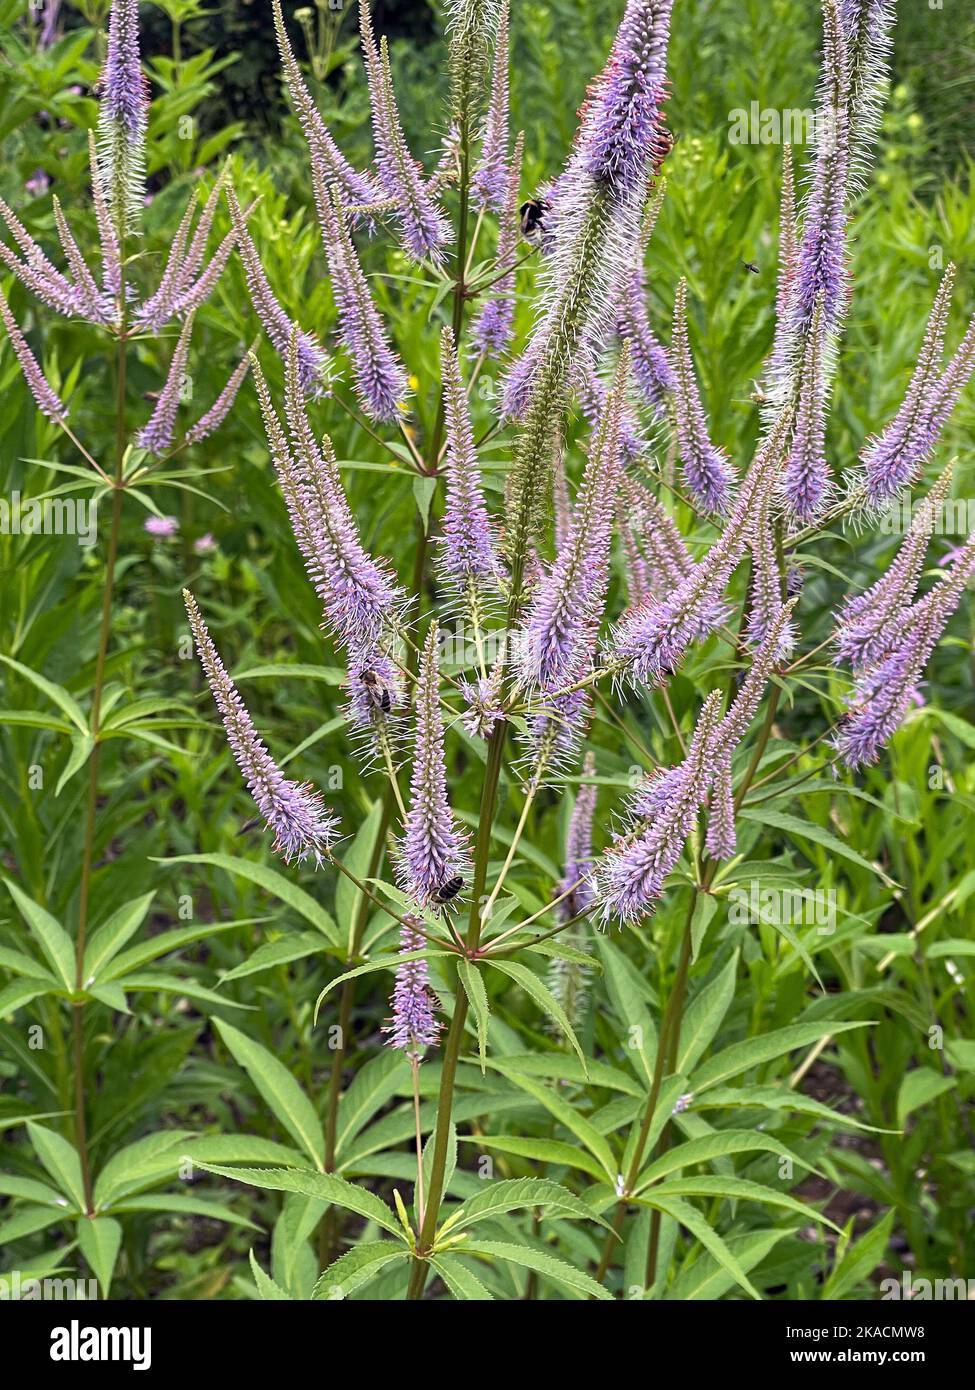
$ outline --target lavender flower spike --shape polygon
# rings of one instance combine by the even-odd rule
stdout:
[[[385,41],[377,51],[369,9],[369,0],[360,0],[360,33],[372,107],[372,122],[380,182],[387,197],[395,201],[395,214],[399,222],[401,239],[406,252],[417,261],[427,258],[442,260],[442,245],[450,239],[450,230],[442,212],[424,187],[420,168],[408,149],[397,110]]]
[[[884,575],[864,592],[848,600],[838,616],[835,636],[836,662],[847,662],[855,673],[863,672],[881,660],[897,642],[901,634],[903,621],[913,601],[929,543],[951,485],[952,470],[949,465],[916,512],[895,558]]]
[[[178,408],[184,387],[193,319],[191,315],[184,323],[175,347],[166,379],[150,419],[135,438],[140,447],[157,456],[165,453],[172,445]]]
[[[726,453],[711,442],[708,434],[707,423],[698,391],[688,337],[686,280],[682,278],[678,286],[674,310],[671,361],[674,379],[673,405],[676,429],[685,482],[694,500],[706,511],[724,513],[727,509],[735,475]]]
[[[256,313],[276,350],[283,359],[287,356],[292,335],[292,323],[275,297],[262,267],[257,249],[246,228],[245,221],[235,194],[228,186],[226,193],[252,303]],[[328,360],[324,351],[310,335],[299,331],[297,338],[298,368],[302,392],[316,398],[324,393],[328,370]]]
[[[920,473],[934,445],[929,422],[931,397],[941,373],[947,327],[955,278],[955,265],[949,262],[932,305],[917,361],[901,406],[892,420],[879,436],[871,436],[860,454],[868,500],[873,507],[891,499]]]
[[[443,721],[439,701],[438,627],[434,622],[429,629],[421,658],[416,689],[416,726],[410,802],[396,871],[401,885],[421,907],[430,906],[444,912],[456,905],[468,864],[466,845],[463,835],[456,827],[447,798]]]
[[[496,591],[501,567],[495,548],[491,522],[484,499],[468,404],[451,329],[445,325],[441,337],[441,361],[446,427],[446,505],[442,525],[443,537],[437,556],[437,566],[444,579],[456,590],[474,594],[486,584]]]
[[[589,877],[593,859],[592,839],[593,823],[599,789],[593,784],[584,782],[579,785],[568,828],[565,845],[565,867],[559,889],[558,917],[562,921],[567,921],[585,911],[594,901],[594,890]],[[594,754],[590,751],[584,756],[583,777],[592,778],[596,770]]]
[[[370,177],[357,172],[340,151],[319,112],[303,78],[285,28],[280,0],[273,0],[273,19],[277,43],[291,100],[308,144],[313,174],[323,180],[336,183],[342,190],[346,201],[353,204],[368,205],[380,200],[380,192]]]
[[[112,0],[106,61],[101,78],[102,91],[98,127],[99,168],[102,188],[119,235],[134,231],[138,225],[144,193],[145,143],[149,94],[147,81],[141,67],[139,45],[138,0]]]
[[[421,960],[409,960],[396,968],[394,992],[391,1000],[392,1016],[388,1024],[383,1025],[382,1031],[390,1034],[389,1045],[404,1051],[408,1059],[420,1061],[425,1050],[436,1045],[441,1031],[441,1025],[435,1017],[436,1000],[430,987],[427,962]],[[427,944],[420,927],[420,919],[403,918],[400,935],[400,952],[404,955],[422,951]]]
[[[48,384],[42,370],[14,318],[4,295],[0,290],[0,319],[4,326],[29,388],[39,411],[52,421],[59,422],[67,418],[67,409],[53,389]]]
[[[593,86],[583,115],[582,140],[587,171],[596,182],[608,185],[614,197],[625,198],[637,188],[649,160],[656,162],[660,155],[660,110],[666,89],[666,59],[669,36],[672,0],[629,0],[607,66]]]
[[[241,385],[249,369],[251,358],[257,347],[256,341],[236,367],[214,403],[186,433],[186,443],[191,444],[198,443],[216,431],[226,418],[232,408]]]
[[[494,283],[492,295],[485,300],[471,326],[471,339],[477,350],[485,354],[501,355],[508,350],[513,333],[515,308],[514,273],[510,271]],[[499,268],[513,265],[518,237],[518,211],[524,142],[524,133],[518,133],[507,178],[503,213],[499,227],[496,264]]]
[[[827,356],[829,348],[824,300],[821,296],[802,344],[801,368],[796,383],[799,396],[793,437],[783,479],[783,494],[792,516],[800,523],[809,523],[823,507],[829,491],[831,472],[826,456],[825,440],[827,416],[828,372]]]
[[[351,356],[356,393],[367,414],[377,421],[390,422],[399,417],[408,391],[407,376],[399,358],[389,343],[387,333],[374,303],[336,193],[321,187],[316,179],[316,200],[339,319],[339,337]]]
[[[649,322],[644,264],[645,251],[653,231],[666,190],[666,181],[660,178],[645,218],[629,278],[623,285],[618,301],[616,330],[620,337],[630,344],[634,376],[647,405],[658,419],[665,414],[668,401],[676,387],[676,378],[666,351],[657,338]]]
[[[897,0],[841,0],[841,17],[846,37],[850,76],[849,103],[851,142],[851,182],[862,185],[872,149],[880,130],[884,98],[888,82],[888,65]]]
[[[476,207],[503,213],[507,207],[508,173],[507,161],[509,134],[509,0],[503,0],[497,23],[490,102],[484,125],[480,160],[472,181],[472,199]]]
[[[603,920],[623,925],[636,921],[653,911],[656,902],[663,894],[665,882],[677,863],[707,795],[713,775],[712,752],[720,693],[714,690],[704,703],[685,760],[656,782],[661,791],[656,812],[647,828],[639,826],[623,837],[597,861],[594,877],[597,899],[601,902]]]
[[[286,778],[270,756],[217,652],[192,594],[184,589],[183,596],[197,650],[209,685],[220,712],[235,761],[262,817],[275,836],[274,848],[288,862],[301,862],[311,855],[319,867],[327,855],[337,832],[337,819],[325,806],[319,793],[307,785],[300,785]]]
[[[748,642],[755,647],[761,646],[768,633],[779,617],[783,604],[779,569],[771,516],[771,497],[765,496],[759,505],[749,543],[752,556],[752,571],[751,604],[745,630]],[[794,644],[794,636],[787,622],[780,629],[780,642],[775,658],[782,661],[789,655]]]

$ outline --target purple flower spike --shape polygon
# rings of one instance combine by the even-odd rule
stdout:
[[[758,510],[753,531],[749,541],[752,557],[752,574],[751,605],[746,626],[747,642],[756,647],[761,646],[770,629],[778,621],[782,608],[781,581],[776,553],[774,532],[772,528],[770,498],[764,498]],[[775,654],[777,660],[785,660],[794,646],[794,636],[790,624],[782,625],[779,647]]]
[[[251,359],[257,345],[256,340],[247,354],[241,359],[214,403],[187,432],[185,441],[189,444],[197,443],[214,433],[224,421],[232,408],[241,385],[248,371]]]
[[[489,739],[494,731],[495,726],[505,718],[505,713],[500,701],[498,679],[493,673],[487,677],[479,677],[476,681],[458,680],[459,689],[467,707],[461,717],[462,726],[472,738]]]
[[[503,0],[497,24],[490,100],[483,131],[481,157],[472,181],[472,199],[476,207],[503,212],[507,205],[508,176],[507,159],[509,132],[509,0]]]
[[[352,360],[356,393],[366,412],[376,421],[391,422],[400,417],[408,389],[406,373],[399,358],[390,345],[385,327],[375,306],[343,213],[336,196],[328,188],[316,188],[316,199],[335,300],[339,316],[339,336]]]
[[[716,690],[705,700],[685,760],[657,783],[663,791],[649,827],[639,826],[624,836],[598,860],[594,877],[597,896],[601,902],[603,919],[621,926],[634,922],[651,913],[664,891],[665,881],[676,865],[708,793],[713,775],[712,752],[720,694]]]
[[[783,492],[786,503],[796,522],[808,524],[821,510],[828,495],[831,474],[825,451],[827,405],[826,340],[825,312],[821,300],[805,337],[798,387],[800,394],[794,433],[783,477]]]
[[[448,911],[458,903],[468,866],[466,842],[454,823],[447,797],[443,722],[439,700],[438,627],[433,623],[428,633],[421,659],[416,690],[416,726],[410,802],[397,870],[401,885],[421,907],[431,906],[440,911]]]
[[[711,442],[695,376],[688,337],[686,280],[681,279],[676,295],[673,324],[672,364],[675,383],[673,398],[676,429],[685,482],[693,498],[705,511],[723,513],[727,510],[735,475],[726,453]]]
[[[118,231],[132,231],[137,226],[144,196],[145,149],[149,96],[148,83],[141,68],[139,43],[138,0],[112,0],[106,60],[101,77],[101,95],[98,130],[99,164],[102,187]]]
[[[390,1034],[389,1045],[404,1051],[409,1059],[419,1061],[427,1049],[437,1045],[442,1026],[435,1016],[436,1000],[430,987],[427,962],[413,959],[396,968],[394,992],[391,1000],[392,1018],[388,1024],[383,1025],[382,1031]],[[403,955],[423,950],[427,944],[419,920],[405,917],[401,926],[400,950]]]
[[[140,447],[157,456],[165,453],[173,443],[177,413],[186,378],[186,372],[193,322],[192,315],[184,324],[175,347],[165,382],[149,421],[137,435],[136,442]]]
[[[261,323],[282,360],[288,356],[293,325],[273,293],[264,271],[255,245],[247,230],[242,212],[233,190],[228,187],[227,197],[252,304]],[[328,360],[324,351],[310,335],[299,331],[297,337],[297,353],[298,371],[303,393],[313,397],[321,396],[325,390],[328,373]]]
[[[585,150],[586,170],[595,181],[607,184],[615,197],[626,198],[637,187],[649,160],[656,161],[662,153],[660,134],[661,107],[666,91],[666,60],[673,0],[629,0],[606,68],[593,85],[583,116],[581,147]]]
[[[308,145],[313,174],[324,185],[333,182],[341,188],[347,202],[357,205],[369,205],[382,200],[382,192],[368,176],[357,172],[341,152],[324,122],[302,76],[285,28],[280,0],[273,0],[273,18],[277,43],[291,100]]]
[[[403,247],[412,258],[418,261],[428,257],[438,262],[443,256],[443,245],[450,240],[450,229],[442,212],[425,188],[420,167],[409,151],[398,114],[385,39],[377,50],[369,9],[369,0],[360,0],[360,35],[366,68],[372,111],[372,124],[380,182],[387,197],[394,202]]]
[[[834,333],[844,316],[847,285],[846,250],[847,215],[846,210],[850,174],[849,123],[850,74],[846,37],[834,0],[826,0],[824,7],[824,44],[819,106],[816,120],[813,165],[800,246],[793,304],[795,329],[803,336],[811,323],[818,301],[822,299],[825,330]]]
[[[262,818],[275,835],[274,848],[288,862],[302,862],[311,855],[319,867],[327,855],[337,832],[337,819],[325,806],[319,793],[307,785],[300,785],[286,778],[270,756],[217,652],[193,596],[185,589],[183,595],[195,643],[207,680],[223,721],[231,751]]]
[[[494,283],[492,296],[486,299],[471,325],[471,339],[478,351],[491,355],[500,355],[508,351],[513,333],[515,308],[514,272],[510,271]],[[518,211],[524,140],[524,134],[519,132],[508,172],[504,208],[499,230],[496,263],[499,268],[512,265],[515,258],[518,236]]]
[[[946,367],[942,368],[945,338],[955,274],[953,265],[949,264],[933,305],[916,366],[902,404],[894,418],[881,434],[870,439],[861,454],[868,503],[875,508],[889,501],[904,487],[913,484],[922,473],[975,367],[975,320],[969,327],[960,345]]]
[[[0,214],[24,256],[23,261],[4,243],[0,242],[0,258],[9,270],[45,305],[68,317],[84,318],[88,316],[88,301],[83,291],[64,276],[50,261],[5,201],[0,198]]]
[[[948,467],[916,513],[895,558],[884,575],[863,593],[848,600],[839,614],[834,638],[837,662],[847,662],[855,673],[862,673],[883,659],[900,638],[903,622],[914,599],[929,543],[951,485],[952,469]]]
[[[68,411],[56,393],[48,384],[42,370],[14,318],[4,295],[0,290],[0,316],[26,381],[39,411],[49,419],[56,422],[66,420]]]
[[[484,499],[468,404],[451,329],[445,326],[441,336],[441,365],[446,426],[446,504],[442,527],[442,542],[437,555],[437,566],[444,579],[461,593],[487,585],[496,592],[501,566],[496,553],[491,522]]]
[[[658,419],[666,414],[668,402],[677,388],[677,380],[666,351],[651,328],[647,311],[647,295],[642,263],[633,272],[621,295],[617,321],[617,331],[622,340],[629,343],[635,380],[648,407]]]
[[[402,673],[387,653],[378,647],[363,649],[350,653],[348,681],[350,692],[347,714],[354,729],[374,734],[386,729],[389,720],[397,714],[404,702]]]
[[[719,861],[725,861],[734,857],[737,849],[737,838],[735,824],[735,812],[731,765],[729,760],[717,767],[710,803],[710,812],[705,842],[705,850],[710,858]]]
[[[840,0],[840,13],[846,39],[850,76],[849,104],[851,136],[851,181],[859,186],[864,179],[872,150],[879,133],[888,78],[888,65],[897,0]]]
[[[286,374],[286,406],[293,450],[287,442],[256,359],[252,363],[261,411],[271,453],[292,526],[309,578],[323,603],[325,624],[341,644],[353,651],[373,650],[402,603],[402,597],[388,571],[368,555],[361,543],[342,485],[330,441],[324,439],[320,449],[303,410],[296,345],[289,352]]]
[[[614,518],[622,468],[621,431],[628,372],[628,352],[624,349],[611,392],[607,396],[576,501],[568,535],[560,548],[551,572],[534,592],[523,629],[517,638],[518,666],[521,681],[549,696],[584,677],[590,664],[607,591],[609,559]]]

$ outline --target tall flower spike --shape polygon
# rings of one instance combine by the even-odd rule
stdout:
[[[666,62],[672,4],[670,0],[629,0],[607,66],[592,88],[584,113],[582,141],[588,173],[598,182],[607,184],[616,196],[625,197],[638,188],[649,158],[655,162],[661,156],[660,112],[666,89]]]
[[[120,295],[122,282],[120,252],[117,233],[113,224],[110,210],[103,185],[98,160],[97,144],[94,131],[88,130],[89,160],[92,196],[99,239],[102,264],[102,282],[106,293],[115,299]]]
[[[285,28],[280,0],[273,0],[273,22],[286,83],[292,103],[308,144],[313,174],[325,183],[332,182],[340,187],[347,202],[356,205],[370,205],[381,199],[381,193],[371,178],[355,170],[339,149],[320,114],[304,80]]]
[[[750,597],[750,608],[745,630],[748,642],[755,647],[760,646],[772,626],[776,623],[782,608],[782,590],[772,520],[771,497],[765,496],[759,504],[749,542],[752,559],[752,581]],[[780,647],[775,657],[780,660],[788,656],[794,644],[794,637],[790,625],[786,624],[781,628]]]
[[[492,285],[492,295],[485,299],[471,326],[471,339],[477,350],[487,355],[501,355],[508,350],[513,334],[515,307],[515,277],[512,269]],[[518,242],[518,209],[520,198],[520,183],[524,143],[524,135],[522,131],[517,136],[511,163],[508,170],[504,206],[499,228],[496,263],[499,268],[513,266]]]
[[[165,453],[173,443],[177,413],[185,381],[193,319],[189,317],[184,323],[175,347],[166,379],[150,419],[137,436],[137,442],[140,447],[157,456]]]
[[[4,243],[0,241],[0,259],[6,266],[40,302],[68,317],[87,318],[87,305],[85,296],[79,287],[71,283],[49,260],[5,201],[0,198],[0,214],[24,256],[23,261]]]
[[[252,357],[257,347],[256,339],[250,349],[241,359],[214,403],[186,433],[186,443],[191,444],[198,443],[216,431],[227,417],[234,404],[241,385],[248,371]]]
[[[56,393],[48,384],[42,370],[14,318],[4,295],[0,290],[0,316],[26,381],[39,411],[52,421],[59,422],[67,418],[67,410]]]
[[[952,470],[949,465],[917,510],[895,558],[884,575],[864,592],[847,600],[838,617],[834,636],[837,663],[847,662],[855,672],[862,672],[883,658],[897,642],[902,633],[902,623],[914,599],[930,540],[940,516],[951,485]]]
[[[781,405],[785,392],[788,388],[792,366],[792,303],[798,269],[799,252],[796,207],[794,164],[791,145],[785,145],[783,153],[783,169],[780,208],[775,330],[773,344],[766,368],[769,390],[763,416],[768,424]]]
[[[237,241],[237,231],[234,227],[220,244],[203,269],[207,242],[226,177],[226,165],[216,180],[206,200],[191,239],[190,230],[197,204],[195,195],[190,198],[172,241],[164,270],[156,290],[136,311],[133,321],[137,328],[156,332],[173,317],[193,311],[208,298],[224,268]],[[242,215],[245,222],[255,203]]]
[[[450,126],[457,133],[470,134],[472,122],[483,99],[491,38],[498,32],[499,0],[446,0],[446,30],[449,40],[448,64],[450,83]]]
[[[621,428],[628,377],[628,351],[624,349],[594,437],[566,539],[559,550],[553,568],[533,594],[524,625],[517,642],[518,668],[522,681],[546,694],[582,678],[590,661],[608,586],[608,567],[613,524],[622,469]]]
[[[475,206],[504,213],[508,205],[509,174],[507,160],[509,136],[509,66],[510,56],[509,25],[509,0],[503,0],[497,22],[490,101],[483,129],[480,160],[472,181],[472,197]]]
[[[649,580],[652,592],[659,596],[672,592],[695,568],[694,560],[674,520],[648,488],[631,478],[625,478],[623,484],[624,504],[634,527],[635,536],[650,562]]]
[[[426,960],[411,960],[396,967],[393,997],[391,1001],[392,1018],[381,1029],[390,1035],[389,1045],[404,1051],[408,1058],[419,1061],[426,1050],[436,1045],[441,1031],[441,1026],[436,1017],[436,1001],[429,984],[429,974]],[[400,934],[400,954],[408,955],[425,949],[426,941],[421,928],[421,919],[403,918]]]
[[[819,106],[816,117],[813,161],[800,246],[793,308],[796,327],[802,337],[811,323],[818,299],[822,298],[825,330],[834,333],[839,326],[845,309],[847,278],[846,259],[847,201],[849,182],[849,61],[846,38],[835,0],[824,0],[824,45]]]
[[[790,512],[798,523],[809,523],[824,506],[830,486],[831,471],[826,456],[825,444],[829,369],[827,360],[828,350],[825,304],[821,298],[803,342],[801,368],[797,379],[798,405],[793,436],[783,478],[783,493]]]
[[[672,396],[676,430],[685,483],[694,500],[706,511],[724,513],[727,509],[735,477],[734,471],[726,453],[711,442],[698,390],[688,337],[686,280],[682,278],[678,286],[675,302],[671,359],[675,383]]]
[[[465,839],[455,825],[448,801],[444,746],[444,732],[439,693],[438,629],[435,622],[428,632],[421,657],[416,688],[416,725],[410,801],[397,869],[401,886],[422,907],[431,906],[444,912],[457,903],[468,865]]]
[[[441,362],[446,430],[446,450],[444,471],[446,476],[446,503],[442,526],[442,540],[437,553],[437,567],[443,577],[456,591],[466,594],[472,607],[479,608],[478,597],[486,587],[496,591],[501,567],[496,553],[491,522],[484,498],[466,391],[462,380],[452,330],[446,325],[441,333]]]
[[[559,889],[558,917],[562,921],[567,921],[585,911],[595,899],[590,877],[593,858],[593,824],[599,789],[591,783],[581,781],[571,815],[565,842],[564,870]],[[585,754],[582,771],[584,778],[594,778],[596,770],[595,757],[591,750]]]
[[[630,344],[634,377],[647,405],[658,419],[665,415],[668,402],[676,387],[676,378],[666,351],[651,328],[647,308],[647,292],[644,266],[645,252],[653,231],[666,190],[666,181],[660,178],[648,208],[629,278],[624,282],[618,303],[616,329],[620,337]]]
[[[863,183],[872,151],[879,134],[888,79],[888,65],[897,0],[841,0],[841,17],[846,37],[850,76],[849,89],[849,115],[851,139],[851,181],[859,187]]]
[[[397,110],[385,42],[377,49],[369,9],[369,0],[360,0],[360,34],[371,100],[373,136],[376,148],[379,179],[386,196],[393,201],[403,247],[412,258],[419,261],[427,257],[437,261],[443,258],[442,246],[450,239],[450,229],[442,212],[425,188],[419,166],[408,149]]]
[[[356,393],[367,414],[377,421],[390,422],[399,417],[408,392],[407,375],[398,356],[390,345],[386,330],[375,305],[336,192],[316,187],[316,198],[323,234],[323,240],[339,317],[339,337],[351,358]]]
[[[107,56],[102,74],[98,129],[99,167],[103,191],[119,237],[138,228],[144,195],[145,161],[145,141],[148,118],[149,90],[140,62],[139,41],[138,0],[111,0]]]
[[[189,623],[209,687],[219,710],[233,756],[263,820],[274,833],[274,849],[288,862],[302,862],[311,855],[319,866],[327,855],[337,832],[337,818],[324,804],[320,794],[308,785],[300,785],[286,778],[269,754],[215,648],[194,597],[188,590],[182,590]]]
[[[112,321],[113,307],[109,298],[100,290],[87,266],[63,212],[60,201],[56,195],[51,195],[57,231],[73,281],[85,305],[85,317],[94,323],[107,324]]]
[[[288,356],[293,326],[274,294],[267,279],[256,247],[246,228],[245,220],[233,189],[228,187],[226,193],[250,296],[255,312],[282,360]],[[297,360],[302,392],[314,397],[323,395],[328,369],[328,360],[323,350],[310,335],[299,331],[297,335]]]
[[[554,455],[560,449],[570,367],[580,348],[596,348],[611,325],[620,283],[637,238],[647,183],[660,154],[655,134],[663,88],[663,71],[673,0],[630,0],[609,61],[582,116],[574,150],[558,185],[558,234],[544,273],[545,286],[538,322],[524,355],[515,365],[505,384],[505,412],[524,420],[508,488],[508,547],[513,557],[523,557],[543,509]],[[640,118],[631,124],[621,118],[627,110]],[[661,80],[643,82],[651,70]]]
[[[621,926],[636,921],[652,912],[657,901],[662,897],[666,880],[675,867],[697,820],[698,813],[707,796],[713,775],[712,752],[720,694],[716,691],[709,695],[702,708],[684,761],[658,781],[664,787],[656,812],[648,828],[639,825],[622,837],[597,861],[594,878],[597,898],[601,902],[603,919]]]

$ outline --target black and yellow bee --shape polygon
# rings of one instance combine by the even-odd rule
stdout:
[[[439,886],[434,895],[435,901],[440,904],[446,904],[455,898],[462,890],[464,886],[464,879],[460,876],[454,876]]]
[[[360,672],[360,679],[365,687],[368,699],[375,708],[384,714],[390,714],[392,706],[392,696],[390,688],[377,674],[374,670],[366,668]]]
[[[544,218],[545,214],[550,210],[550,204],[538,196],[529,199],[521,205],[519,212],[521,230],[526,239],[531,240],[535,239],[540,231],[545,231]]]

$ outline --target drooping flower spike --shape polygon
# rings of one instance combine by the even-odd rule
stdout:
[[[396,352],[390,344],[387,331],[376,308],[336,192],[316,186],[316,199],[323,235],[323,241],[339,318],[339,336],[351,359],[356,393],[367,414],[376,421],[391,422],[401,415],[408,391],[407,374]]]
[[[286,406],[291,445],[275,412],[266,382],[255,358],[252,367],[268,444],[294,532],[309,578],[323,605],[323,622],[342,646],[355,653],[373,652],[404,600],[388,570],[368,555],[361,543],[339,475],[331,444],[326,438],[319,447],[304,411],[295,333],[286,368]]]
[[[420,661],[416,689],[416,721],[409,807],[397,864],[397,875],[401,885],[419,906],[445,912],[452,910],[462,897],[469,866],[466,838],[455,823],[447,797],[443,719],[440,707],[438,643],[440,630],[434,622],[426,637]]]
[[[187,589],[183,595],[192,632],[202,666],[225,728],[231,751],[262,818],[274,835],[274,849],[288,862],[302,862],[311,856],[319,867],[328,854],[338,830],[338,819],[325,805],[320,794],[308,785],[300,785],[288,779],[271,758],[215,648],[195,600]]]
[[[186,443],[191,444],[198,443],[215,432],[229,415],[257,348],[256,340],[234,369],[226,384],[213,404],[186,433]]]
[[[485,299],[471,325],[470,337],[477,350],[487,355],[500,355],[507,352],[513,335],[515,308],[515,277],[512,269],[493,284],[490,296]],[[517,137],[507,177],[505,199],[499,228],[496,261],[498,268],[513,266],[518,240],[518,210],[520,199],[520,182],[524,142],[524,134],[520,132]]]
[[[745,630],[748,642],[755,647],[761,646],[770,629],[777,622],[783,606],[782,583],[776,552],[776,541],[773,525],[771,496],[767,495],[759,503],[749,541],[752,560],[752,579],[749,611]],[[786,623],[780,628],[781,637],[776,659],[783,660],[789,655],[794,644],[794,636],[790,624]]]
[[[55,422],[66,420],[68,412],[66,407],[47,381],[41,368],[15,320],[4,295],[0,289],[0,317],[29,388],[39,411],[49,419]]]

